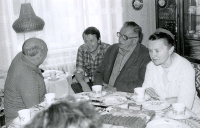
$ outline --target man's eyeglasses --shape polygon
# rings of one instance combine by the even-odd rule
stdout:
[[[128,39],[135,38],[135,39],[139,37],[128,37],[125,35],[123,35],[119,32],[117,32],[117,35],[120,39],[122,37],[124,41],[127,41]]]

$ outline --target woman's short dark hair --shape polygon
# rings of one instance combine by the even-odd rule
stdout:
[[[87,35],[91,34],[96,36],[97,40],[99,40],[101,36],[100,33],[100,31],[95,27],[87,27],[89,28],[85,29],[82,35],[82,37],[85,33]]]
[[[170,47],[175,46],[175,40],[171,37],[172,36],[164,32],[157,32],[153,33],[151,36],[150,34],[149,40],[153,40],[164,39],[166,44],[166,45]]]

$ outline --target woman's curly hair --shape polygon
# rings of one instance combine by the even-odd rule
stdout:
[[[25,126],[25,128],[101,128],[102,126],[102,122],[98,112],[96,112],[93,106],[87,102],[76,102],[62,101],[60,102],[52,105],[47,109],[42,111],[37,114],[30,123]]]

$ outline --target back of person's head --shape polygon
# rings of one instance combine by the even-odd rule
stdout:
[[[161,28],[159,28],[155,31],[157,32],[154,32],[151,36],[150,34],[149,40],[153,40],[164,39],[166,44],[166,45],[170,47],[175,46],[175,38],[173,34],[168,30]]]
[[[45,42],[41,39],[37,38],[31,38],[27,39],[24,43],[22,47],[22,52],[24,55],[32,57],[37,55],[38,53],[42,53],[46,51],[47,51],[47,46]]]
[[[92,34],[90,35],[95,35],[98,41],[100,39],[101,35],[100,36],[100,31],[95,27],[87,27],[89,28],[85,29],[82,35],[83,37],[84,33],[86,35]]]
[[[42,111],[36,115],[30,124],[26,125],[26,127],[24,128],[101,128],[102,126],[102,122],[99,115],[95,110],[94,107],[87,102],[72,102],[62,101],[62,102],[55,104],[51,105],[48,109]]]
[[[132,27],[133,28],[133,32],[138,34],[139,38],[139,42],[141,42],[143,37],[142,28],[136,23],[132,21],[128,21],[124,23],[123,27]]]

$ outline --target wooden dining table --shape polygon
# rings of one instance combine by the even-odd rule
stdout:
[[[124,92],[107,93],[107,92],[102,93],[102,95],[97,97],[91,92],[81,92],[83,93],[73,94],[73,95],[77,100],[78,101],[85,100],[92,104],[102,117],[104,119],[105,117],[105,120],[103,120],[103,128],[125,128],[129,126],[122,121],[124,120],[128,120],[128,118],[132,119],[136,119],[136,117],[142,120],[144,124],[140,127],[153,128],[153,125],[157,125],[157,124],[161,126],[166,127],[167,123],[172,123],[168,125],[174,125],[169,128],[200,128],[200,120],[194,113],[189,110],[186,110],[189,115],[188,117],[179,119],[174,118],[169,116],[168,113],[173,110],[172,109],[171,105],[163,101],[152,99],[151,98],[147,96],[143,101],[138,101],[134,99],[133,94]],[[30,108],[33,119],[34,115],[46,108],[44,105],[45,103],[43,102],[38,105],[32,106],[34,107]],[[23,127],[20,123],[18,116],[8,128],[23,128]],[[156,106],[158,107],[154,107],[150,106],[155,104],[160,104],[165,105],[167,106],[160,106],[164,108],[160,109],[159,109],[158,105]],[[118,118],[118,122],[115,122],[114,118]],[[145,107],[144,106],[149,104],[147,103],[151,103],[149,106]],[[132,105],[136,105],[137,106],[132,106]],[[135,124],[132,124],[130,127]],[[59,101],[59,99],[56,100]],[[109,118],[110,122],[108,120]],[[63,97],[62,100],[64,99]],[[160,122],[162,123],[157,123]]]

